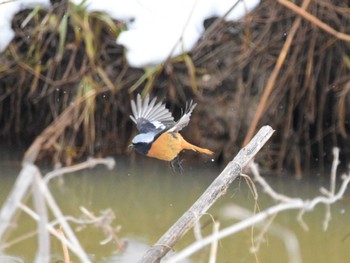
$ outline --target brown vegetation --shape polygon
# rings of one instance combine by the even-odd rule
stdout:
[[[52,9],[33,14],[28,11],[20,12],[12,22],[17,37],[0,57],[0,135],[2,139],[8,138],[31,144],[37,136],[33,159],[47,157],[56,161],[73,162],[85,155],[124,153],[132,135],[132,125],[128,117],[130,112],[129,99],[137,92],[150,92],[161,97],[166,96],[172,108],[179,109],[187,99],[195,97],[198,103],[190,128],[185,131],[194,143],[213,149],[218,153],[218,159],[225,162],[230,159],[257,128],[267,123],[276,130],[274,141],[261,157],[268,166],[281,169],[287,165],[292,166],[299,174],[301,165],[318,165],[322,170],[325,163],[331,160],[331,155],[324,155],[334,146],[340,146],[344,164],[349,162],[350,126],[350,47],[349,43],[350,9],[342,0],[298,1],[294,5],[283,0],[265,0],[255,11],[239,22],[224,22],[220,19],[206,21],[207,29],[206,33],[191,54],[172,59],[152,71],[145,71],[129,68],[123,56],[123,49],[115,44],[115,39],[124,26],[121,22],[110,20],[106,15],[94,13],[88,15],[82,7],[69,5],[66,1],[56,1]],[[25,26],[20,26],[28,15],[33,16]]]

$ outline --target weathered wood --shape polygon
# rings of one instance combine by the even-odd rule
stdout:
[[[14,223],[13,219],[18,211],[18,204],[24,199],[28,192],[33,180],[34,175],[39,172],[38,168],[34,165],[30,164],[25,164],[22,169],[16,181],[14,186],[9,194],[2,207],[0,211],[0,246],[6,238],[7,231],[11,229],[12,224]]]
[[[248,145],[241,149],[237,155],[226,167],[221,173],[206,190],[202,195],[177,221],[158,241],[154,246],[147,251],[139,262],[142,263],[159,262],[167,253],[183,236],[187,231],[193,227],[195,223],[216,201],[220,197],[225,194],[229,186],[240,174],[242,170],[264,145],[272,135],[274,131],[270,126],[263,126],[260,130],[250,142]]]

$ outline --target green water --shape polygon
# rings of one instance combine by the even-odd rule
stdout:
[[[184,163],[184,174],[174,174],[166,163],[150,159],[143,159],[132,162],[126,159],[117,159],[114,170],[108,170],[101,166],[77,173],[65,175],[63,184],[54,179],[50,184],[50,188],[64,214],[78,217],[82,216],[79,207],[83,206],[96,215],[107,209],[111,209],[116,216],[112,226],[121,226],[119,236],[127,245],[124,253],[118,252],[116,244],[112,242],[105,245],[99,243],[106,238],[101,231],[92,225],[78,230],[76,224],[70,224],[78,231],[77,236],[93,262],[136,262],[148,247],[156,242],[162,235],[192,204],[210,184],[221,171],[210,161],[200,168]],[[347,198],[332,206],[332,219],[327,232],[322,230],[325,209],[320,205],[313,211],[305,215],[305,221],[310,229],[308,232],[304,231],[296,220],[297,211],[284,212],[277,216],[274,222],[294,233],[298,239],[302,262],[316,262],[320,263],[339,262],[350,262],[350,238],[345,238],[350,231],[350,206]],[[287,251],[281,239],[272,232],[267,232],[256,256],[259,261],[250,253],[252,230],[250,228],[220,241],[218,249],[217,262],[288,262]],[[244,179],[240,178],[233,183],[225,196],[216,203],[201,220],[203,236],[212,232],[212,218],[220,222],[221,229],[235,223],[237,219],[229,218],[223,213],[233,205],[239,205],[253,212],[254,206],[254,199]],[[295,197],[311,198],[319,193],[320,186],[327,186],[327,180],[322,178],[297,180],[289,176],[284,177],[267,177],[269,183],[279,192]],[[33,262],[37,244],[36,235],[7,248],[2,252],[21,260],[5,262]],[[11,188],[20,169],[19,165],[3,161],[0,165],[0,177],[1,183],[0,204],[2,204]],[[22,213],[17,219],[17,225],[8,240],[9,242],[17,237],[30,232],[36,228],[35,222],[28,216]],[[61,244],[52,237],[52,263],[62,259]],[[192,230],[175,246],[174,253],[194,242],[194,234]],[[209,248],[195,254],[186,262],[208,262]],[[258,188],[260,197],[258,203],[261,210],[275,203]],[[256,238],[260,234],[257,227],[253,234]],[[76,258],[73,262],[80,262]]]

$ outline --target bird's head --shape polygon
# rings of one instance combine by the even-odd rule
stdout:
[[[135,148],[136,151],[142,154],[147,155],[148,152],[151,147],[154,140],[154,134],[148,133],[137,134],[133,139],[132,142],[133,143],[128,146]]]

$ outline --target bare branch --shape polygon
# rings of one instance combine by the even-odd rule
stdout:
[[[250,162],[249,167],[250,168],[252,173],[254,176],[254,180],[259,183],[262,187],[264,192],[270,196],[273,199],[277,201],[284,202],[289,202],[293,200],[295,200],[294,199],[284,195],[278,193],[273,190],[272,188],[260,174],[258,170],[257,164],[253,162]]]
[[[274,219],[276,215],[268,219],[268,224],[257,224],[253,226],[262,229],[261,233],[253,239],[257,242],[257,245],[253,244],[251,251],[254,254],[258,252],[260,244],[263,240],[263,236],[267,231],[272,234],[281,239],[284,243],[288,254],[289,262],[301,262],[301,254],[298,240],[296,235],[291,231],[287,228],[275,223],[272,224],[272,220]],[[253,213],[247,209],[237,205],[232,204],[225,206],[222,212],[225,218],[235,218],[241,220],[245,220],[250,217],[254,216],[255,212]],[[269,229],[266,229],[268,225]]]
[[[48,224],[45,226],[50,233],[50,234],[54,236],[67,246],[72,252],[76,251],[74,244],[64,236],[63,236],[54,228],[52,224]],[[38,222],[40,221],[40,217],[37,213],[27,206],[23,204],[19,204],[19,208],[30,216],[36,221]]]
[[[207,189],[198,200],[194,203],[190,209],[186,211],[170,229],[158,240],[157,244],[147,251],[140,262],[146,263],[147,262],[159,262],[164,256],[182,237],[187,231],[193,227],[195,223],[216,201],[220,197],[225,194],[228,187],[240,174],[242,170],[264,145],[273,134],[273,129],[269,126],[264,126],[250,142],[247,146],[242,149],[233,160],[226,167],[222,172]]]
[[[71,173],[85,169],[90,168],[90,169],[94,167],[99,164],[103,164],[107,166],[108,169],[113,169],[113,168],[115,164],[115,160],[112,158],[106,158],[96,159],[91,158],[86,161],[82,163],[74,165],[74,166],[65,167],[57,169],[48,173],[44,176],[44,181],[47,183],[52,179],[58,176],[60,176],[64,174]]]
[[[338,147],[334,147],[333,150],[333,156],[334,156],[332,164],[330,182],[330,188],[329,192],[323,191],[326,193],[328,192],[328,194],[330,197],[334,196],[335,192],[336,182],[336,174],[337,168],[340,163],[339,158],[339,153],[340,149]],[[328,228],[329,223],[331,219],[331,216],[330,205],[326,205],[325,208],[326,209],[325,216],[323,224],[323,228],[325,232]]]
[[[33,191],[32,191],[34,207],[38,214],[41,220],[37,221],[38,237],[39,245],[35,260],[36,263],[45,263],[50,261],[50,236],[47,230],[46,226],[48,223],[48,215],[44,197],[41,194],[38,187],[38,181],[41,180],[41,175],[38,173],[36,173],[33,179],[34,179],[32,185]]]
[[[73,231],[65,219],[63,214],[58,206],[56,202],[43,179],[41,177],[39,181],[38,179],[38,186],[41,193],[45,198],[48,205],[53,213],[54,216],[56,217],[68,239],[72,242],[74,246],[74,250],[73,252],[80,258],[81,262],[85,262],[86,263],[91,262],[82,248],[79,241],[76,237]]]
[[[111,169],[115,164],[112,158],[105,159],[90,159],[83,163],[71,167],[67,167],[55,170],[47,175],[44,181],[38,168],[33,164],[27,161],[23,161],[23,167],[16,181],[14,186],[0,211],[0,249],[5,247],[9,244],[4,244],[6,239],[6,235],[11,229],[15,215],[20,209],[30,215],[33,219],[37,221],[38,228],[38,234],[39,248],[34,262],[49,262],[50,256],[50,239],[49,232],[55,236],[74,253],[75,253],[81,262],[91,262],[86,254],[68,223],[69,217],[65,217],[56,203],[48,188],[47,183],[51,179],[63,174],[93,167],[98,164],[103,164]],[[99,224],[105,233],[116,240],[115,230],[107,224]],[[29,192],[33,196],[35,211],[24,205]],[[67,238],[59,234],[52,226],[57,223],[60,224]],[[55,223],[49,223],[47,208],[51,210],[56,220]],[[95,224],[98,224],[98,218],[93,218],[96,220]],[[33,187],[33,191],[30,191],[31,184]],[[100,218],[108,218],[103,216]]]
[[[0,245],[5,241],[7,232],[12,228],[13,219],[17,211],[18,205],[25,197],[28,191],[28,190],[32,183],[35,174],[39,173],[38,169],[35,165],[29,164],[25,164],[22,169],[17,179],[0,212]]]
[[[204,238],[194,243],[181,251],[174,256],[165,262],[168,263],[173,263],[180,262],[191,255],[200,250],[204,247],[209,245],[215,240],[222,239],[228,236],[239,232],[258,223],[263,221],[272,216],[283,211],[295,209],[301,209],[305,211],[310,211],[314,209],[316,205],[321,204],[331,204],[341,199],[345,192],[350,181],[350,172],[347,176],[343,176],[342,180],[343,180],[342,184],[337,194],[332,197],[317,197],[311,200],[312,201],[297,199],[293,199],[292,201],[285,203],[281,203],[271,207],[259,213],[222,230],[217,233]]]
[[[125,249],[125,245],[120,239],[117,234],[119,231],[120,227],[114,228],[111,225],[112,221],[116,218],[112,210],[110,209],[104,210],[106,211],[101,211],[101,216],[97,217],[91,212],[89,211],[84,207],[80,207],[80,209],[88,219],[89,220],[94,223],[95,226],[101,229],[107,237],[106,239],[100,242],[101,245],[105,244],[111,241],[112,240],[117,244],[120,251],[126,250]]]
[[[255,177],[255,180],[262,186],[264,191],[272,198],[280,203],[261,212],[255,215],[240,208],[241,214],[245,214],[246,218],[238,223],[224,229],[216,233],[195,242],[169,259],[166,263],[172,263],[179,262],[205,247],[215,241],[236,233],[272,217],[285,210],[297,209],[301,211],[298,216],[298,220],[305,229],[308,229],[302,218],[303,214],[314,209],[316,205],[321,204],[328,206],[334,203],[342,198],[350,181],[350,172],[346,175],[341,176],[343,181],[337,193],[331,191],[325,196],[318,196],[310,200],[303,200],[299,198],[291,198],[280,194],[273,190],[260,175],[257,169],[257,165],[251,162],[250,167]],[[284,239],[291,263],[301,262],[298,243],[293,233],[286,229],[280,228],[277,232],[285,231],[283,232],[291,238],[285,240]],[[335,190],[336,168],[339,163],[339,153],[336,148],[333,152],[334,156],[330,186],[330,188]],[[270,223],[266,227],[266,224],[263,229],[263,233],[267,231],[267,227],[271,232]]]

